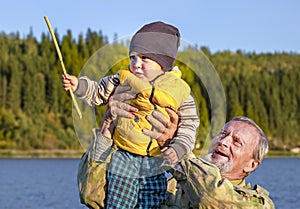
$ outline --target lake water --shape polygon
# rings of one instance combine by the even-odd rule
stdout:
[[[77,168],[79,161],[78,159],[0,159],[0,209],[85,209],[86,207],[80,203],[77,188],[76,178]],[[251,174],[247,179],[254,185],[256,182],[270,191],[270,195],[278,209],[300,209],[300,183],[299,179],[300,169],[300,158],[267,158],[255,173]]]

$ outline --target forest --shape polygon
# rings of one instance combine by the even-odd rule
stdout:
[[[198,133],[197,142],[197,148],[201,149],[205,140],[211,124],[212,112],[212,105],[205,85],[189,66],[189,62],[194,62],[200,53],[204,54],[214,67],[222,85],[226,100],[226,121],[235,116],[245,115],[253,119],[266,133],[269,139],[270,150],[287,151],[295,147],[300,147],[300,93],[299,89],[300,79],[300,55],[292,52],[256,53],[239,50],[235,52],[227,51],[210,52],[209,47],[201,46],[186,47],[181,52],[185,62],[176,61],[183,74],[183,78],[188,82],[196,99],[201,122]],[[30,32],[24,39],[17,33],[6,34],[3,31],[0,35],[0,150],[82,150],[74,129],[72,113],[72,101],[68,93],[63,90],[61,83],[61,67],[50,34],[43,34],[39,40]],[[112,54],[108,49],[106,55],[101,57],[101,68],[105,68],[109,72],[114,72],[120,68],[128,65],[128,59],[123,58],[128,52],[128,42],[115,42],[110,44],[107,37],[100,31],[93,31],[88,29],[85,35],[81,34],[74,38],[70,29],[58,39],[67,72],[74,75],[79,75],[86,64],[96,51],[107,45],[113,45],[114,49]],[[103,64],[111,59],[120,61],[112,66]],[[98,122],[101,122],[101,116],[105,108],[98,108],[99,115]],[[56,36],[60,37],[56,30]]]

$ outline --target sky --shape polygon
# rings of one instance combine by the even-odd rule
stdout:
[[[59,0],[28,0],[24,1],[16,0],[2,0],[0,11],[0,31],[6,34],[19,32],[21,38],[25,38],[32,28],[34,36],[39,40],[42,33],[49,33],[44,19],[47,15],[53,27],[61,36],[66,34],[67,30],[71,30],[74,38],[77,38],[80,33],[85,35],[88,28],[94,31],[101,31],[111,42],[115,34],[120,38],[132,35],[145,24],[159,20],[173,25],[179,28],[183,40],[194,45],[207,47],[213,52],[228,50],[232,51],[241,50],[245,52],[267,53],[284,52],[300,53],[300,1],[296,0],[228,0],[224,1],[210,0],[153,0],[149,1],[135,0],[118,1],[114,0],[87,0],[83,1]]]

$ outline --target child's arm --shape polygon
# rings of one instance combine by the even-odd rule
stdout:
[[[197,129],[199,125],[199,118],[197,114],[197,110],[194,98],[190,95],[186,101],[180,106],[179,111],[179,120],[177,132],[175,136],[172,140],[170,144],[168,145],[169,149],[171,148],[174,150],[165,151],[165,157],[168,161],[168,156],[170,159],[170,163],[174,164],[173,157],[175,151],[179,160],[183,157],[184,153],[185,154],[192,151],[194,148],[196,137]]]
[[[74,92],[76,96],[80,99],[84,100],[87,104],[91,106],[94,105],[102,105],[107,104],[109,97],[113,94],[115,89],[119,84],[119,73],[115,74],[117,75],[113,75],[107,76],[101,79],[98,83],[95,81],[90,80],[88,77],[84,76],[79,78],[78,81],[78,86]]]

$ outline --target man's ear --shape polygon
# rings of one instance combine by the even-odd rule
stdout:
[[[261,163],[261,161],[257,160],[251,159],[247,167],[244,168],[244,172],[246,173],[250,173],[252,172],[257,168],[258,168]]]

